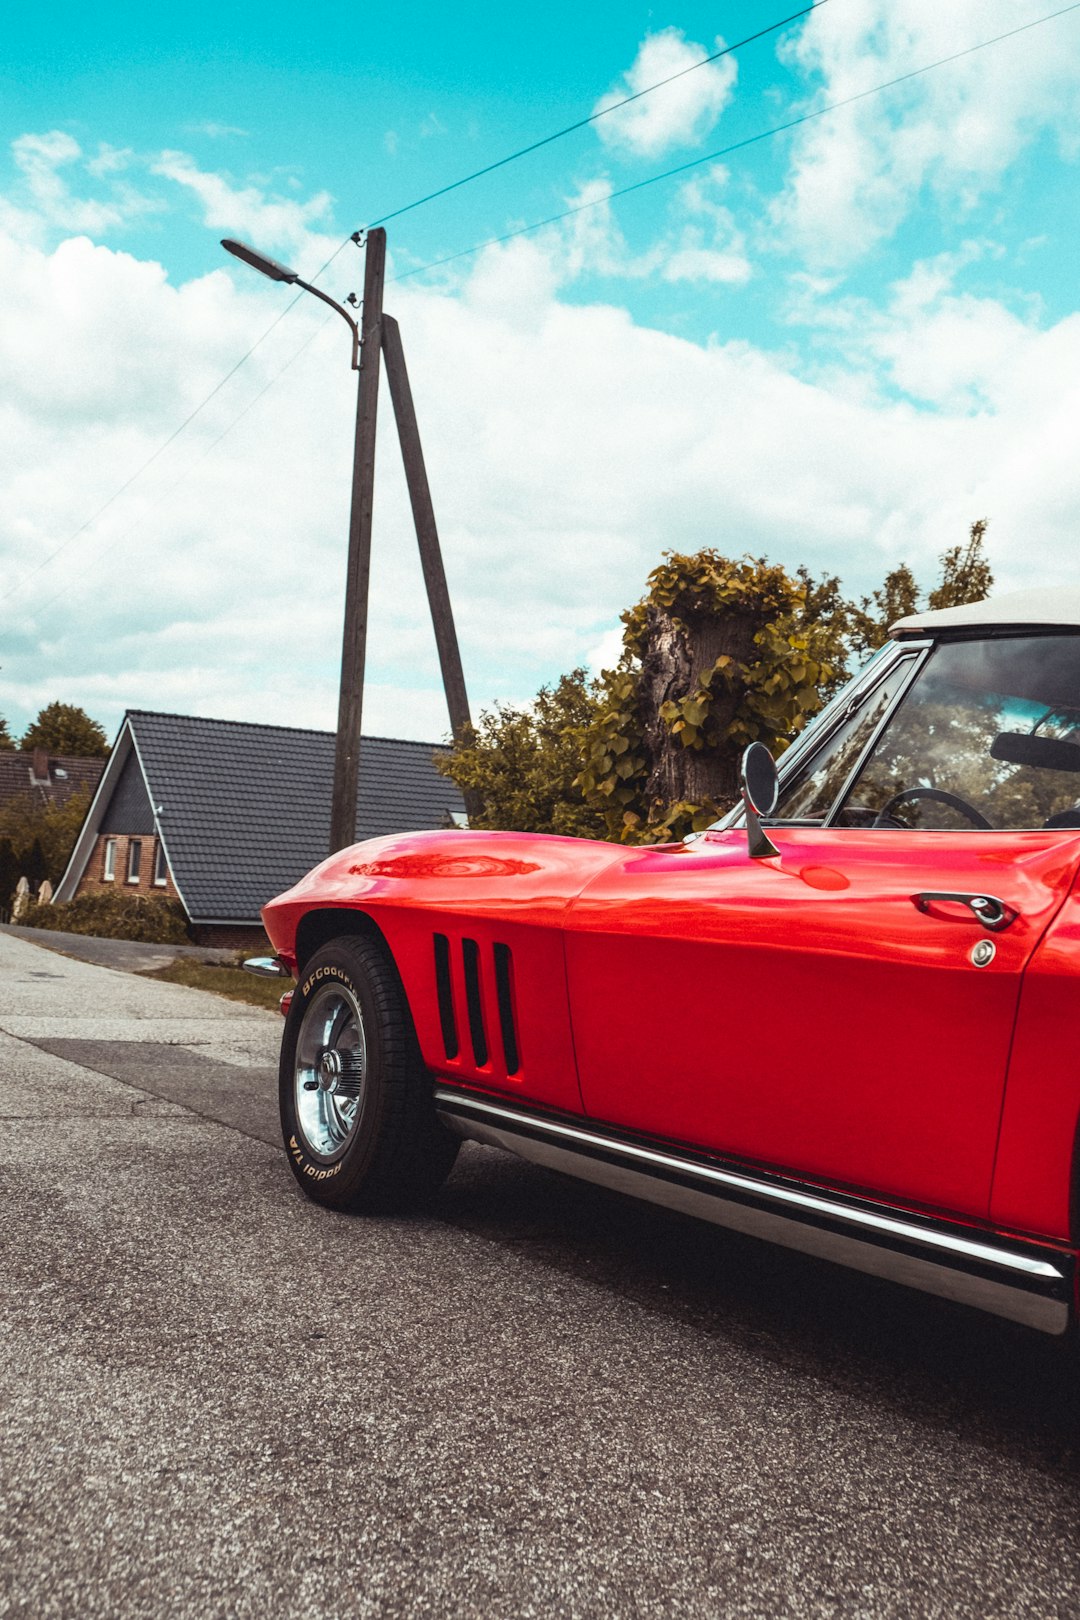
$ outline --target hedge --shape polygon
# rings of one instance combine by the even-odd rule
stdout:
[[[186,914],[178,899],[156,897],[146,898],[131,894],[102,892],[85,894],[65,903],[31,903],[17,920],[19,925],[94,936],[158,943],[180,944],[189,942]]]

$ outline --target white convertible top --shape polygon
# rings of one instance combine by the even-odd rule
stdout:
[[[1080,629],[1080,588],[1072,586],[1031,588],[998,595],[973,604],[910,615],[896,622],[890,629],[890,635],[905,637],[922,634],[935,634],[943,630],[1034,626]]]

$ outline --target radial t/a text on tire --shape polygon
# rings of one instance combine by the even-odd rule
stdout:
[[[434,1110],[431,1079],[421,1059],[406,999],[395,967],[381,940],[345,935],[326,944],[305,964],[292,1002],[283,1037],[279,1076],[279,1103],[284,1141],[293,1172],[305,1192],[318,1202],[342,1210],[390,1210],[414,1207],[433,1195],[453,1164],[459,1142],[439,1123]]]

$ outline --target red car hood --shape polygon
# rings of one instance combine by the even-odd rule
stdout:
[[[509,832],[454,830],[397,834],[365,841],[329,857],[290,889],[267,904],[262,913],[269,937],[277,950],[290,955],[300,917],[312,908],[355,908],[377,912],[386,907],[424,907],[476,916],[511,910],[517,921],[553,923],[597,872],[626,857],[630,850],[609,843],[550,835]]]

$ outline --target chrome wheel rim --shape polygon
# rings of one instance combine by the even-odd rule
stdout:
[[[304,1014],[297,1042],[294,1077],[294,1102],[298,1127],[312,1156],[327,1162],[341,1158],[356,1130],[363,1110],[367,1069],[366,1039],[362,1015],[354,995],[340,983],[329,983],[319,988]]]

